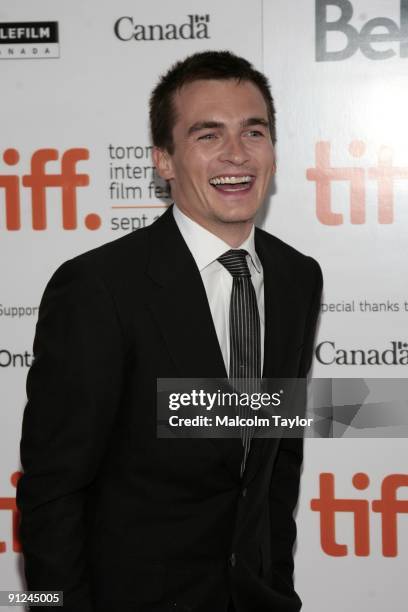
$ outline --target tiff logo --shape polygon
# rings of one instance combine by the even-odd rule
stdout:
[[[315,9],[315,39],[316,61],[340,61],[350,58],[359,48],[365,57],[371,60],[383,60],[395,57],[397,53],[389,44],[398,42],[400,58],[408,58],[408,0],[400,0],[400,25],[388,17],[377,17],[367,21],[360,30],[350,24],[354,12],[353,5],[349,0],[316,0]],[[337,50],[329,49],[329,33],[340,33],[343,41],[343,47]],[[336,7],[341,11],[338,20],[328,21],[327,17],[328,7]],[[380,43],[382,48],[378,49]]]
[[[21,546],[18,535],[19,527],[19,513],[16,504],[15,497],[0,497],[0,510],[9,511],[11,514],[11,532],[12,548],[13,552],[21,552]],[[13,487],[16,487],[22,472],[14,472],[12,475],[10,480]],[[7,550],[7,542],[0,540],[0,553],[5,553]]]
[[[55,149],[40,149],[34,152],[31,158],[31,169],[30,174],[23,174],[21,181],[22,186],[30,190],[32,218],[32,228],[36,230],[45,230],[47,226],[47,188],[57,188],[61,191],[62,211],[62,227],[66,230],[77,230],[77,188],[89,186],[89,174],[77,174],[76,168],[77,162],[89,159],[89,150],[84,148],[72,148],[63,153],[60,166],[60,172],[56,174],[47,172],[46,163],[59,160],[59,152]],[[7,230],[21,230],[20,178],[18,174],[8,174],[0,173],[0,190],[3,189],[5,194],[5,218]],[[19,151],[11,148],[4,151],[3,160],[7,166],[14,167],[19,163],[20,158]],[[99,215],[91,213],[85,217],[85,226],[91,230],[98,229],[102,223]]]
[[[334,473],[321,473],[320,478],[320,497],[311,500],[311,510],[320,513],[320,534],[322,550],[328,555],[338,557],[348,555],[348,545],[337,543],[336,536],[336,516],[338,512],[349,513],[353,516],[354,534],[354,551],[356,556],[368,556],[370,552],[370,528],[369,524],[370,512],[370,503],[367,499],[343,498],[336,498]],[[371,511],[381,514],[382,534],[382,554],[386,557],[396,557],[398,553],[398,540],[397,517],[400,513],[408,514],[408,500],[397,499],[397,492],[400,487],[408,487],[408,474],[392,474],[383,479],[381,487],[381,498],[371,502]],[[364,473],[355,473],[351,482],[356,490],[366,490],[370,483],[368,475]]]
[[[383,146],[379,149],[377,166],[367,168],[354,166],[338,167],[332,166],[330,157],[331,149],[330,143],[326,141],[318,141],[315,148],[315,167],[308,168],[306,172],[307,179],[316,183],[316,214],[319,221],[326,225],[343,225],[343,214],[334,212],[332,207],[331,186],[332,182],[339,181],[349,182],[350,188],[350,198],[349,202],[350,220],[352,224],[364,224],[366,220],[366,179],[377,181],[378,204],[378,223],[383,224],[391,224],[394,220],[394,184],[396,180],[408,179],[408,167],[393,166],[393,150],[389,147]],[[360,141],[351,141],[349,148],[349,152],[353,158],[359,158],[363,156],[366,150],[365,142]]]

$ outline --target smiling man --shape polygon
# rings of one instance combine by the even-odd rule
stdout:
[[[233,247],[241,245],[248,236],[252,228],[255,215],[263,202],[272,176],[275,171],[274,148],[269,124],[273,119],[273,109],[269,114],[266,102],[259,88],[253,82],[234,79],[219,80],[213,79],[189,81],[173,95],[174,114],[178,119],[173,128],[171,145],[154,148],[154,157],[159,174],[170,182],[172,195],[178,209],[198,224]],[[154,94],[160,96],[160,86]]]
[[[21,452],[24,474],[19,482],[17,499],[22,518],[21,531],[28,589],[64,591],[64,610],[79,612],[268,612],[297,612],[302,604],[293,587],[293,548],[296,532],[293,514],[297,501],[302,455],[301,439],[256,439],[247,431],[238,439],[158,439],[156,435],[156,378],[297,378],[306,376],[310,366],[322,284],[320,268],[315,261],[254,226],[254,217],[264,202],[275,167],[275,113],[267,79],[244,59],[224,51],[198,53],[174,65],[160,80],[151,96],[150,117],[156,170],[169,184],[174,203],[154,224],[66,262],[51,278],[42,300],[34,347],[35,359],[27,381],[28,402],[24,416]]]

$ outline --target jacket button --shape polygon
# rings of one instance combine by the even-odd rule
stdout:
[[[236,563],[236,557],[235,553],[232,553],[229,560],[230,564],[231,567],[235,567]]]
[[[242,497],[244,497],[244,499],[247,495],[247,488],[244,488],[242,491]]]

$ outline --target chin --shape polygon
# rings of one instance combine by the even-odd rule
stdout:
[[[243,209],[242,205],[237,205],[237,207],[229,210],[225,210],[219,211],[218,215],[217,215],[219,219],[225,222],[231,222],[240,223],[248,222],[252,221],[255,217],[259,207],[251,206],[247,206]]]

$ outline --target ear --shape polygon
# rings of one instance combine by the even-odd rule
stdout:
[[[276,151],[274,146],[273,148],[273,162],[272,169],[273,167],[272,174],[273,175],[277,174],[276,173]]]
[[[152,154],[154,164],[158,173],[160,177],[168,181],[174,177],[173,169],[173,165],[171,156],[167,150],[157,147],[153,147]]]

